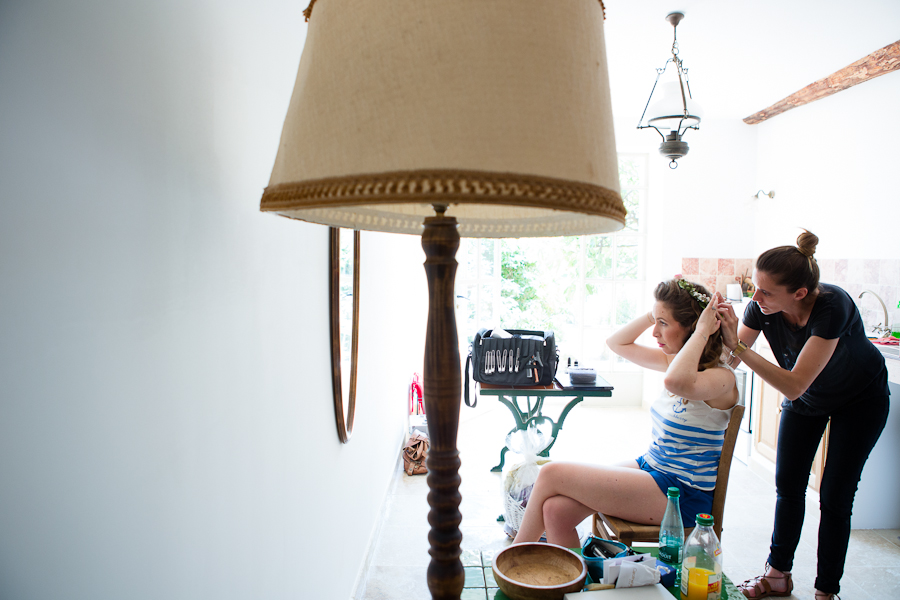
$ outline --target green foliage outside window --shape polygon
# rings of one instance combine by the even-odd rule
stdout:
[[[616,328],[632,319],[639,306],[643,280],[643,200],[646,196],[645,156],[622,156],[619,165],[623,200],[628,212],[625,229],[615,234],[553,238],[540,238],[464,240],[457,286],[457,316],[461,340],[471,341],[478,328],[499,326],[509,329],[554,330],[564,359],[568,355],[580,358],[586,364],[610,367],[614,358],[606,350],[605,339]]]

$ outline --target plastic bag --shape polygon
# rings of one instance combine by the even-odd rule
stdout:
[[[538,455],[553,443],[552,424],[548,418],[530,420],[526,430],[517,429],[509,433],[506,438],[506,445],[509,450],[519,455],[521,459],[513,464],[507,463],[503,476],[504,513],[505,531],[512,538],[517,532],[541,466],[550,460]]]

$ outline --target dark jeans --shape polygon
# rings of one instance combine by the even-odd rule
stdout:
[[[821,513],[818,540],[816,589],[829,593],[839,593],[850,533],[852,505],[864,465],[886,422],[889,406],[889,396],[876,396],[856,402],[831,414],[831,427],[824,471],[819,492]],[[805,510],[805,496],[811,465],[830,416],[805,416],[785,408],[782,412],[777,444],[775,525],[770,549],[769,564],[780,571],[791,571],[795,551],[800,539]]]

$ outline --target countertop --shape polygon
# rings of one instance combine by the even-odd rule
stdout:
[[[900,360],[889,358],[885,358],[886,364],[888,369],[889,381],[896,384],[900,385]]]
[[[886,426],[870,455],[862,474],[853,508],[852,525],[853,529],[900,529],[900,475],[896,469],[897,458],[900,454],[900,360],[885,356],[885,362],[889,373],[891,405]]]
[[[900,359],[891,356],[885,355],[885,361],[888,371],[889,382],[900,385]],[[889,346],[886,348],[896,349],[899,347],[897,346]],[[880,349],[882,347],[875,345]]]

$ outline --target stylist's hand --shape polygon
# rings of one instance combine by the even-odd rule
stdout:
[[[716,299],[714,296],[707,306],[702,312],[696,326],[696,331],[702,334],[707,338],[720,328],[720,321],[718,316]]]
[[[731,351],[737,346],[738,340],[738,318],[735,313],[733,308],[720,293],[716,292],[712,301],[711,305],[715,304],[717,308],[717,313],[722,322],[722,332],[724,345]]]

